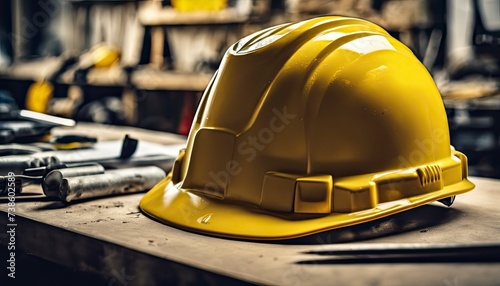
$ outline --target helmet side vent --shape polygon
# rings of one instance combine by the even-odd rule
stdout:
[[[423,186],[440,181],[442,176],[442,171],[440,166],[438,165],[428,165],[426,166],[417,168],[417,170],[416,170],[420,180],[420,184]]]

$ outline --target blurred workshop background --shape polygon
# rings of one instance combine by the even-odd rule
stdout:
[[[499,89],[500,29],[500,1],[494,0],[228,0],[132,0],[125,1],[72,0],[1,0],[0,5],[0,97],[3,101],[13,97],[18,107],[83,121],[132,126],[187,135],[200,96],[222,58],[226,49],[239,38],[268,26],[328,14],[346,15],[365,18],[380,24],[394,36],[409,46],[434,77],[446,105],[453,145],[469,157],[471,175],[500,178],[500,93]]]

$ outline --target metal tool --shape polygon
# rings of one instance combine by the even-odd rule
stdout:
[[[3,181],[7,182],[8,174],[12,174],[16,181],[16,194],[21,193],[22,187],[31,184],[39,184],[43,182],[47,175],[56,170],[65,170],[61,172],[67,175],[65,176],[80,176],[84,175],[104,173],[104,167],[96,163],[61,164],[57,157],[53,156],[39,157],[22,156],[10,156],[0,157],[0,196],[7,194],[7,185],[2,183]]]
[[[63,126],[72,127],[76,125],[76,123],[74,120],[45,114],[28,110],[21,110],[17,111],[17,118],[21,120],[30,120],[47,124],[53,126]]]
[[[17,175],[26,174],[24,173],[26,169],[44,167],[51,165],[59,164],[60,163],[59,159],[55,156],[50,155],[46,156],[22,155],[13,155],[11,156],[6,156],[0,157],[0,175],[5,175],[11,172]]]
[[[102,174],[106,173],[104,167],[99,164],[96,163],[92,164],[85,164],[79,165],[75,167],[68,166],[67,168],[58,169],[50,171],[43,179],[43,181],[41,185],[44,193],[47,197],[58,197],[61,184],[64,178],[65,178]]]
[[[0,156],[22,155],[28,155],[45,151],[51,151],[55,150],[54,148],[49,150],[48,150],[42,146],[19,144],[12,143],[10,144],[6,144],[0,145]]]
[[[167,171],[171,169],[175,159],[173,156],[164,154],[157,154],[153,155],[141,156],[136,157],[132,157],[126,160],[118,158],[113,158],[100,160],[99,163],[105,167],[110,169],[119,168],[129,168],[133,167],[156,166],[162,169]]]
[[[20,179],[15,176],[14,175],[14,180],[15,181],[9,180],[9,176],[0,176],[0,196],[7,196],[13,189],[16,195],[20,193],[22,189],[22,184]]]
[[[304,260],[296,262],[298,264],[332,264],[387,263],[440,263],[447,262],[451,263],[468,262],[500,262],[500,244],[497,242],[483,242],[481,243],[454,243],[432,244],[421,243],[401,244],[390,243],[372,244],[350,245],[340,245],[330,249],[325,246],[325,249],[315,250],[305,252],[305,254],[322,256],[320,258]]]
[[[157,167],[152,166],[145,167],[121,169],[108,171],[104,174],[66,178],[62,180],[59,191],[59,197],[62,201],[69,202],[81,199],[85,199],[104,196],[108,195],[130,193],[138,192],[150,189],[154,186],[166,176],[165,172]]]

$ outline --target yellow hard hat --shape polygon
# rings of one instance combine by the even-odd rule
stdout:
[[[467,180],[467,157],[450,146],[448,125],[443,103],[432,77],[409,49],[375,24],[356,18],[328,16],[269,28],[246,37],[229,48],[218,70],[205,91],[190,132],[185,150],[181,151],[169,176],[145,195],[140,204],[143,211],[165,223],[198,232],[220,236],[259,240],[292,238],[369,221],[439,200],[449,204],[454,196],[473,189],[474,185]]]

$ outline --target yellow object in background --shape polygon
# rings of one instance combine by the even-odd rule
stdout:
[[[105,44],[98,44],[93,47],[86,53],[81,56],[76,66],[81,69],[98,68],[109,68],[120,60],[120,50]],[[54,88],[52,75],[41,81],[38,81],[30,85],[25,99],[26,108],[33,111],[43,113],[47,111],[48,102],[50,101],[53,95]],[[54,73],[56,75],[74,65],[76,60],[72,57],[64,59],[63,60],[60,67]]]
[[[140,206],[146,213],[168,224],[207,234],[256,240],[287,239],[370,221],[436,201],[451,205],[454,196],[475,188],[467,178],[467,157],[451,147],[447,119],[441,96],[430,74],[409,49],[378,26],[365,20],[344,17],[326,16],[272,27],[245,37],[229,48],[217,72],[205,91],[193,123],[185,149],[181,151],[169,176],[144,196]]]
[[[227,0],[172,0],[171,2],[174,9],[181,12],[202,11],[219,11],[225,9],[227,5]]]
[[[87,54],[83,56],[82,63],[81,65],[85,68],[89,67],[104,68],[110,68],[113,64],[117,63],[120,58],[120,50],[112,47],[105,44],[98,44],[91,49]]]
[[[48,81],[38,81],[32,84],[31,84],[29,88],[27,93],[25,102],[26,108],[32,111],[43,113],[46,112],[48,102],[52,97],[54,86]]]

